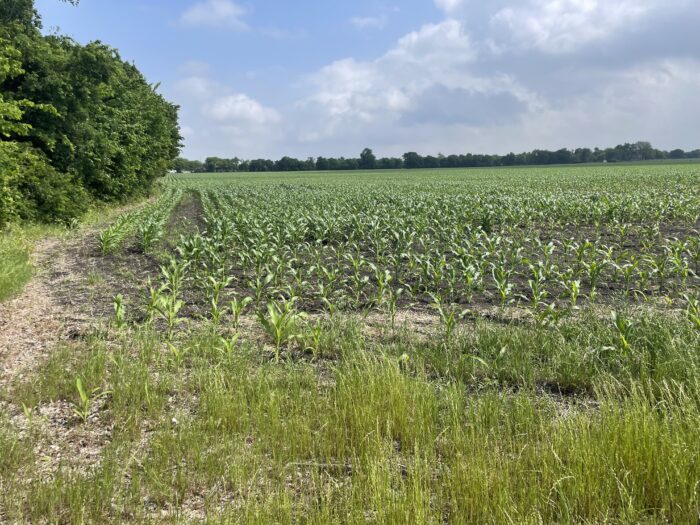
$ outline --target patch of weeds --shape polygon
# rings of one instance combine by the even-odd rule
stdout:
[[[93,387],[103,384],[108,361],[103,342],[94,340],[60,347],[36,370],[25,380],[18,378],[12,387],[5,395],[0,395],[7,401],[32,407],[44,402],[49,402],[59,400],[74,400],[76,396],[76,378],[80,377],[83,384]]]
[[[24,242],[11,235],[0,235],[0,302],[12,297],[19,293],[27,282],[31,279],[32,273],[32,267],[30,263],[30,250],[28,245]]]
[[[105,278],[98,270],[92,270],[87,273],[86,279],[88,286],[96,286],[100,285],[105,282]]]

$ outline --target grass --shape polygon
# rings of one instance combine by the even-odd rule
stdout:
[[[438,337],[434,343],[400,328],[368,337],[359,321],[341,317],[327,323],[323,338],[329,357],[316,362],[297,353],[276,365],[268,347],[246,341],[228,354],[208,326],[172,342],[182,353],[175,356],[158,334],[147,329],[100,335],[56,352],[29,382],[18,382],[7,394],[11,403],[45,407],[62,402],[79,402],[74,380],[79,377],[87,390],[98,388],[110,395],[85,423],[74,417],[68,434],[90,441],[90,431],[111,428],[97,467],[82,465],[78,457],[64,457],[54,477],[44,478],[34,451],[41,450],[42,431],[27,432],[22,417],[0,419],[0,442],[8,452],[0,463],[0,515],[9,520],[175,522],[206,518],[237,523],[444,523],[625,523],[690,522],[697,521],[700,473],[700,400],[698,394],[700,334],[681,320],[635,317],[639,327],[629,355],[608,349],[610,355],[590,358],[616,338],[613,325],[590,316],[557,329],[500,326],[486,323],[461,325],[447,349]],[[656,351],[654,371],[645,366],[645,343],[651,337]],[[38,412],[32,424],[39,430],[49,424]]]
[[[30,279],[32,275],[32,268],[30,260],[30,249],[28,243],[16,235],[10,234],[0,234],[0,301],[6,300],[14,296],[21,291],[23,287]]]

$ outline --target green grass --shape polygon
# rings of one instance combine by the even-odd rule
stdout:
[[[275,364],[270,348],[244,342],[228,355],[207,326],[172,343],[183,353],[178,358],[157,335],[146,329],[94,338],[57,352],[27,383],[18,383],[7,396],[15,405],[46,406],[52,401],[78,402],[74,379],[80,377],[88,389],[99,388],[110,395],[85,424],[76,419],[70,425],[76,434],[98,428],[113,429],[96,468],[80,468],[77,458],[65,457],[55,477],[44,479],[37,473],[43,461],[33,456],[42,432],[17,435],[12,422],[0,418],[0,441],[7,453],[0,462],[1,510],[8,519],[59,521],[180,522],[199,517],[236,523],[444,523],[623,523],[692,522],[697,520],[700,474],[700,353],[700,333],[689,328],[684,319],[641,318],[632,353],[603,349],[616,337],[612,325],[592,317],[555,329],[505,327],[483,323],[462,325],[448,348],[399,328],[369,338],[358,322],[340,317],[325,327],[324,338],[330,357],[316,362],[298,355]],[[643,365],[650,338],[656,351],[654,372]],[[37,430],[42,426],[41,416],[34,416]]]
[[[32,275],[32,268],[30,260],[30,249],[26,241],[21,240],[10,234],[0,235],[0,301],[3,301],[16,295],[30,279]]]

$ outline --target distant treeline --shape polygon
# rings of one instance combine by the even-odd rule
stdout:
[[[166,173],[179,153],[180,146],[177,107],[166,101],[132,64],[123,61],[115,50],[99,42],[81,45],[66,36],[41,34],[41,21],[34,7],[34,0],[0,0],[0,227],[15,220],[65,222],[84,213],[93,203],[122,201],[148,192],[154,180]]]
[[[405,153],[401,158],[377,158],[370,148],[365,149],[358,158],[331,158],[321,157],[302,160],[289,157],[284,157],[276,161],[266,159],[246,160],[209,157],[204,162],[180,158],[175,161],[174,169],[178,172],[209,173],[220,172],[314,171],[345,170],[400,169],[486,167],[541,165],[616,162],[627,162],[670,159],[687,159],[700,158],[700,149],[688,152],[679,149],[668,151],[655,149],[647,142],[638,142],[605,149],[580,148],[575,150],[561,149],[556,151],[538,150],[521,154],[494,155],[472,154],[454,155],[422,156],[414,152]]]

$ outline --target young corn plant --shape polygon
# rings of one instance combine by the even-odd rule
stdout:
[[[221,346],[221,350],[226,356],[231,357],[237,345],[240,335],[241,334],[235,333],[231,338],[227,338],[221,337],[220,340]]]
[[[632,289],[633,284],[638,273],[639,265],[640,260],[633,255],[631,255],[627,262],[619,266],[619,268],[624,284],[624,295],[627,296]]]
[[[209,276],[205,282],[205,293],[210,305],[210,316],[213,326],[218,326],[222,317],[226,313],[226,308],[220,307],[220,297],[223,290],[232,283],[232,278],[221,274],[217,277],[213,276]]]
[[[323,331],[323,323],[321,319],[317,319],[315,323],[310,328],[305,342],[306,350],[311,352],[314,360],[322,358],[322,346],[321,346]]]
[[[474,293],[479,287],[481,278],[481,273],[475,266],[470,264],[462,272],[464,283],[464,292],[466,301],[470,303],[472,302]]]
[[[113,299],[114,321],[114,326],[119,330],[123,329],[127,325],[126,318],[126,308],[123,295],[118,293]]]
[[[149,278],[146,300],[146,317],[145,321],[147,325],[152,324],[156,315],[161,313],[160,307],[164,300],[164,293],[165,289],[163,286],[159,287],[153,287]]]
[[[249,282],[249,286],[253,289],[256,307],[259,307],[261,303],[266,290],[274,278],[274,274],[269,273],[264,277],[257,275],[255,279]]]
[[[113,225],[100,232],[98,236],[98,240],[101,253],[103,256],[114,252],[118,247],[120,243],[121,237],[120,227],[116,225]]]
[[[85,423],[88,421],[94,402],[102,397],[106,396],[108,392],[101,391],[99,387],[93,389],[89,391],[85,389],[81,378],[76,378],[76,389],[79,396],[79,401],[73,404],[73,412]]]
[[[338,310],[338,304],[324,296],[323,295],[321,299],[323,303],[325,311],[328,313],[329,317],[334,318]]]
[[[687,251],[687,244],[681,241],[675,241],[669,243],[670,255],[670,262],[673,274],[680,278],[682,288],[686,288],[687,282],[692,272],[689,262],[685,255]]]
[[[26,419],[29,425],[32,426],[34,418],[34,414],[36,407],[29,406],[27,405],[23,402],[22,404],[21,402],[22,409]]]
[[[661,253],[648,256],[646,260],[653,276],[654,274],[658,280],[659,288],[659,292],[664,295],[669,271],[669,255],[668,248],[665,246]]]
[[[616,330],[620,348],[624,353],[629,353],[631,349],[630,338],[634,326],[634,322],[630,319],[615,311],[611,312],[611,319]]]
[[[184,346],[181,348],[179,348],[174,345],[170,343],[167,343],[169,349],[174,359],[176,365],[179,369],[181,367],[187,354],[188,354],[191,348]]]
[[[389,318],[392,331],[395,330],[395,325],[396,317],[398,309],[398,302],[404,290],[400,288],[389,287],[385,300],[385,305]]]
[[[545,287],[546,283],[546,279],[544,273],[544,268],[541,263],[536,265],[529,264],[529,266],[532,276],[533,277],[527,281],[531,292],[530,297],[531,308],[536,312],[539,310],[540,303],[547,298],[549,294]]]
[[[538,326],[543,328],[551,326],[556,326],[560,321],[564,315],[568,313],[568,310],[558,308],[556,303],[553,302],[549,304],[544,304],[544,307],[535,311],[535,317]]]
[[[142,224],[137,230],[137,240],[139,249],[144,253],[150,252],[160,240],[163,232],[161,223],[159,221],[151,219]]]
[[[444,348],[448,347],[453,335],[459,321],[463,319],[470,313],[468,309],[461,310],[455,305],[449,305],[445,304],[442,298],[435,294],[430,294],[433,301],[430,305],[438,312],[443,330],[443,344]]]
[[[375,296],[373,301],[375,306],[383,305],[384,303],[393,278],[391,274],[388,270],[379,268],[370,262],[370,266],[374,272],[375,281],[376,287]]]
[[[253,299],[249,297],[239,298],[235,295],[229,303],[229,310],[232,316],[232,322],[234,330],[238,331],[240,323],[240,319],[242,315],[247,308],[253,301]]]
[[[607,261],[595,259],[596,253],[593,249],[590,259],[583,261],[583,265],[586,271],[586,274],[588,278],[588,283],[590,288],[589,297],[590,303],[595,303],[597,296],[597,288],[600,282],[600,278],[607,264]]]
[[[696,276],[700,276],[700,235],[697,234],[689,239],[688,239],[686,252],[692,262],[693,268],[693,272]]]
[[[574,278],[574,271],[571,269],[562,274],[559,283],[564,289],[565,296],[569,301],[569,313],[570,313],[578,309],[578,300],[581,294],[581,281]]]
[[[691,323],[696,329],[700,330],[700,299],[696,297],[691,297],[686,295],[684,297],[687,303],[687,307],[686,312],[687,316]]]
[[[284,300],[267,304],[267,312],[258,312],[258,319],[265,331],[272,339],[275,346],[275,362],[279,364],[282,346],[290,343],[298,338],[300,323],[307,318],[306,314],[295,309],[295,304],[298,298],[295,297],[288,300]]]
[[[504,308],[508,301],[512,291],[512,285],[510,281],[513,271],[506,268],[504,264],[492,264],[492,276],[496,286],[497,291],[499,295],[499,303],[501,308]]]
[[[167,337],[168,340],[172,340],[175,330],[184,320],[179,317],[179,313],[185,305],[184,301],[180,300],[173,294],[169,294],[162,297],[158,306],[158,310],[161,316],[165,319],[168,328]]]

